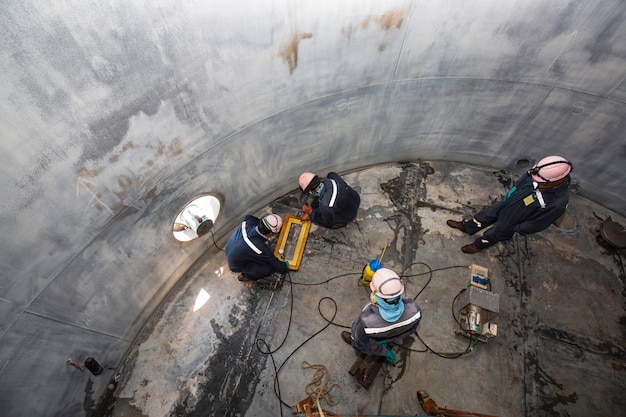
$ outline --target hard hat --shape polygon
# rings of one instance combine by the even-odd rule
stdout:
[[[282,219],[279,215],[275,214],[270,214],[264,217],[263,216],[262,221],[266,227],[274,233],[278,233],[281,229],[282,225]]]
[[[538,182],[554,182],[566,177],[573,169],[571,162],[560,156],[549,156],[540,160],[529,172],[534,180]]]
[[[386,268],[379,268],[374,274],[370,283],[370,290],[380,297],[387,299],[394,298],[400,295],[404,292],[404,286],[398,275],[393,270]]]
[[[305,172],[300,175],[299,180],[299,185],[303,192],[306,191],[306,190],[308,186],[314,178],[316,174],[309,172]]]

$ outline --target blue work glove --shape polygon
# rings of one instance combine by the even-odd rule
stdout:
[[[286,260],[284,261],[287,267],[288,268],[289,268],[289,264],[290,266],[289,261]]]
[[[387,348],[387,340],[381,340],[376,342],[378,343],[378,344],[384,348]]]
[[[396,362],[396,357],[392,350],[391,349],[387,349],[385,357],[386,361],[393,364],[394,363]]]

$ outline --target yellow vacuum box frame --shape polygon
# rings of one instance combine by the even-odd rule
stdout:
[[[311,225],[311,220],[303,220],[298,217],[291,215],[285,215],[284,218],[282,227],[274,251],[274,255],[278,258],[289,262],[289,270],[297,271],[300,267],[301,262]],[[287,259],[283,258],[285,248],[288,242],[291,228],[296,225],[301,225],[294,251],[292,257]]]

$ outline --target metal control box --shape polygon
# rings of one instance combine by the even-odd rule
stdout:
[[[456,333],[467,337],[471,337],[484,342],[488,339],[497,335],[497,325],[490,322],[496,317],[499,312],[499,295],[475,286],[470,286],[459,294],[454,307],[457,312],[456,319],[458,327]]]

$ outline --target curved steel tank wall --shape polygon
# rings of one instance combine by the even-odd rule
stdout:
[[[46,2],[26,0],[0,4],[2,95],[0,117],[2,129],[0,229],[2,233],[0,296],[0,407],[11,416],[88,415],[108,382],[105,377],[81,379],[65,360],[83,361],[88,355],[109,366],[116,366],[149,314],[187,269],[211,246],[207,238],[183,244],[172,238],[171,223],[181,205],[199,193],[218,194],[224,207],[213,231],[217,239],[227,236],[241,216],[296,188],[300,171],[346,171],[373,164],[418,159],[459,161],[516,171],[518,159],[535,160],[553,152],[572,159],[581,194],[619,212],[626,213],[624,175],[626,116],[626,3],[616,0],[436,2],[422,1],[209,1]]]

